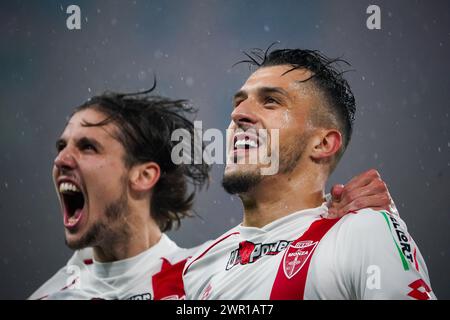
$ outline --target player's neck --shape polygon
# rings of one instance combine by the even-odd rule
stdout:
[[[112,262],[127,259],[136,256],[157,244],[161,240],[162,233],[157,225],[147,210],[141,213],[131,210],[126,216],[124,220],[119,222],[123,224],[117,229],[125,232],[113,239],[109,239],[105,241],[101,245],[93,247],[94,259],[99,262]]]
[[[304,170],[301,172],[293,172],[285,174],[281,174],[266,178],[255,188],[250,193],[240,196],[244,206],[244,213],[243,226],[262,227],[278,219],[298,211],[319,206],[324,202],[324,190],[326,178],[322,173],[317,170]]]

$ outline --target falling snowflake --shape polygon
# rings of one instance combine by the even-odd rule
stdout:
[[[191,77],[187,77],[185,82],[188,87],[192,87],[194,84],[194,79]]]

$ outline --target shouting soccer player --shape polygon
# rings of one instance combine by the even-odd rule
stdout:
[[[194,255],[186,265],[183,276],[187,299],[434,299],[426,266],[420,252],[400,218],[378,208],[361,210],[336,219],[327,219],[328,209],[324,201],[324,189],[328,178],[341,158],[350,140],[355,110],[355,99],[346,80],[334,65],[337,60],[330,60],[315,50],[285,49],[262,55],[249,56],[257,68],[235,95],[230,127],[234,132],[230,139],[229,162],[226,167],[223,180],[225,190],[240,197],[244,207],[243,222]],[[272,142],[271,129],[279,129],[279,172],[273,176],[260,174],[265,162],[254,164],[246,161]],[[370,189],[363,188],[358,191],[360,197],[372,197]],[[257,130],[268,130],[267,137],[261,138]]]
[[[184,297],[181,275],[184,260],[193,252],[180,248],[163,233],[190,213],[195,193],[188,192],[188,182],[192,182],[196,188],[203,186],[209,179],[209,167],[205,164],[185,164],[175,165],[171,160],[171,152],[175,143],[169,138],[175,129],[185,129],[193,135],[195,126],[184,115],[192,109],[183,101],[142,94],[117,94],[111,93],[95,97],[76,109],[56,145],[58,154],[54,162],[53,177],[62,208],[66,242],[68,246],[76,251],[68,264],[32,295],[31,299],[45,298],[50,299],[176,299]]]

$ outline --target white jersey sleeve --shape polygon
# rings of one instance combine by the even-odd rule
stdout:
[[[68,286],[72,285],[72,283],[76,281],[79,271],[82,266],[81,259],[85,256],[90,258],[92,249],[88,248],[82,250],[76,251],[68,261],[66,265],[58,270],[55,274],[33,293],[28,299],[33,300],[47,299],[48,296],[52,293],[57,292]]]
[[[28,299],[48,299],[52,300],[73,299],[99,299],[116,300],[183,299],[185,294],[182,279],[182,272],[188,257],[195,253],[196,248],[188,249],[180,248],[163,233],[160,241],[150,248],[133,257],[117,261],[105,263],[97,262],[93,259],[93,250],[89,248],[76,251],[67,264],[35,292]]]
[[[417,299],[422,300],[437,299],[432,291],[427,268],[423,258],[416,244],[407,231],[406,224],[398,217],[383,211],[374,211],[370,209],[364,209],[355,214],[351,214],[347,217],[346,229],[342,235],[347,238],[345,242],[349,247],[342,256],[341,265],[346,270],[344,280],[351,288],[355,299]]]
[[[62,268],[47,281],[40,287],[27,299],[32,300],[37,300],[44,299],[47,297],[49,292],[55,292],[62,289],[64,286],[65,281],[67,280],[67,276],[64,270],[65,268],[66,267]]]

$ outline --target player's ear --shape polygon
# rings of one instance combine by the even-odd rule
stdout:
[[[131,169],[129,175],[131,188],[135,191],[149,191],[156,184],[160,177],[160,168],[158,164],[154,162],[149,162],[137,165],[136,165]]]
[[[311,156],[314,160],[318,161],[330,158],[337,153],[340,149],[342,145],[342,135],[338,130],[334,129],[318,129],[316,133],[312,138],[312,145]]]

